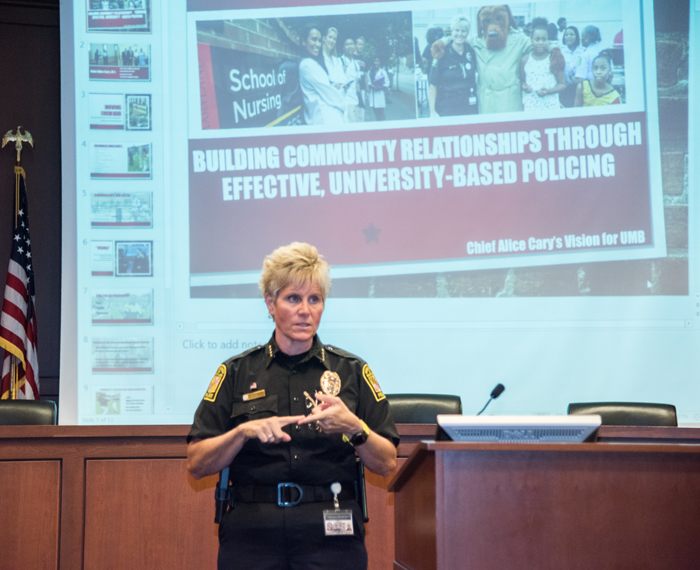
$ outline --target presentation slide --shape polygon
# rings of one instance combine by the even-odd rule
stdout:
[[[700,424],[700,384],[694,380],[700,364],[700,296],[693,191],[698,179],[692,158],[695,111],[687,103],[700,79],[692,54],[698,44],[695,2],[683,4],[690,25],[671,33],[656,31],[677,7],[644,0],[547,1],[499,5],[453,0],[326,3],[322,0],[241,0],[234,9],[224,0],[77,0],[62,15],[64,98],[64,238],[60,423],[70,424],[187,424],[221,361],[267,342],[274,328],[257,285],[264,256],[293,240],[314,243],[331,265],[332,286],[318,336],[367,360],[385,393],[445,393],[461,395],[465,413],[476,413],[499,381],[507,390],[488,410],[494,414],[563,414],[571,401],[649,401],[675,404],[683,425]]]

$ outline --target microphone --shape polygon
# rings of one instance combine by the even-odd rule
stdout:
[[[498,383],[492,391],[489,399],[486,403],[484,407],[476,414],[477,416],[484,412],[484,411],[490,403],[493,400],[497,398],[504,392],[505,388],[504,384]]]
[[[499,397],[505,390],[505,389],[504,385],[499,383],[493,390],[490,396],[492,398],[490,399],[495,399]]]

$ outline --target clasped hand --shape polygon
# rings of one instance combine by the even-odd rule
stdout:
[[[362,427],[361,421],[351,412],[340,398],[318,392],[314,395],[318,403],[308,416],[289,416],[279,417],[275,416],[258,420],[253,420],[240,425],[244,433],[246,440],[257,439],[264,444],[272,444],[291,441],[291,436],[281,429],[292,424],[302,425],[316,422],[324,433],[337,433],[352,434],[358,432]]]
[[[342,400],[338,397],[330,396],[320,392],[316,392],[315,397],[319,403],[314,407],[309,415],[304,417],[296,422],[300,425],[317,422],[322,431],[329,434],[336,433],[352,434],[358,432],[362,427],[361,421],[350,411]]]

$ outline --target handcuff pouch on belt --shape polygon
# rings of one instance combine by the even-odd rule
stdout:
[[[219,524],[229,508],[233,508],[234,504],[234,497],[233,488],[229,483],[229,467],[225,467],[220,473],[220,479],[215,488],[215,503],[216,507],[215,514],[215,524]]]

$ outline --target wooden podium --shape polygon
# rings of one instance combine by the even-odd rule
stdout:
[[[395,570],[531,570],[700,569],[700,445],[595,443],[589,444],[473,444],[446,442],[420,442],[388,488],[395,493]]]

